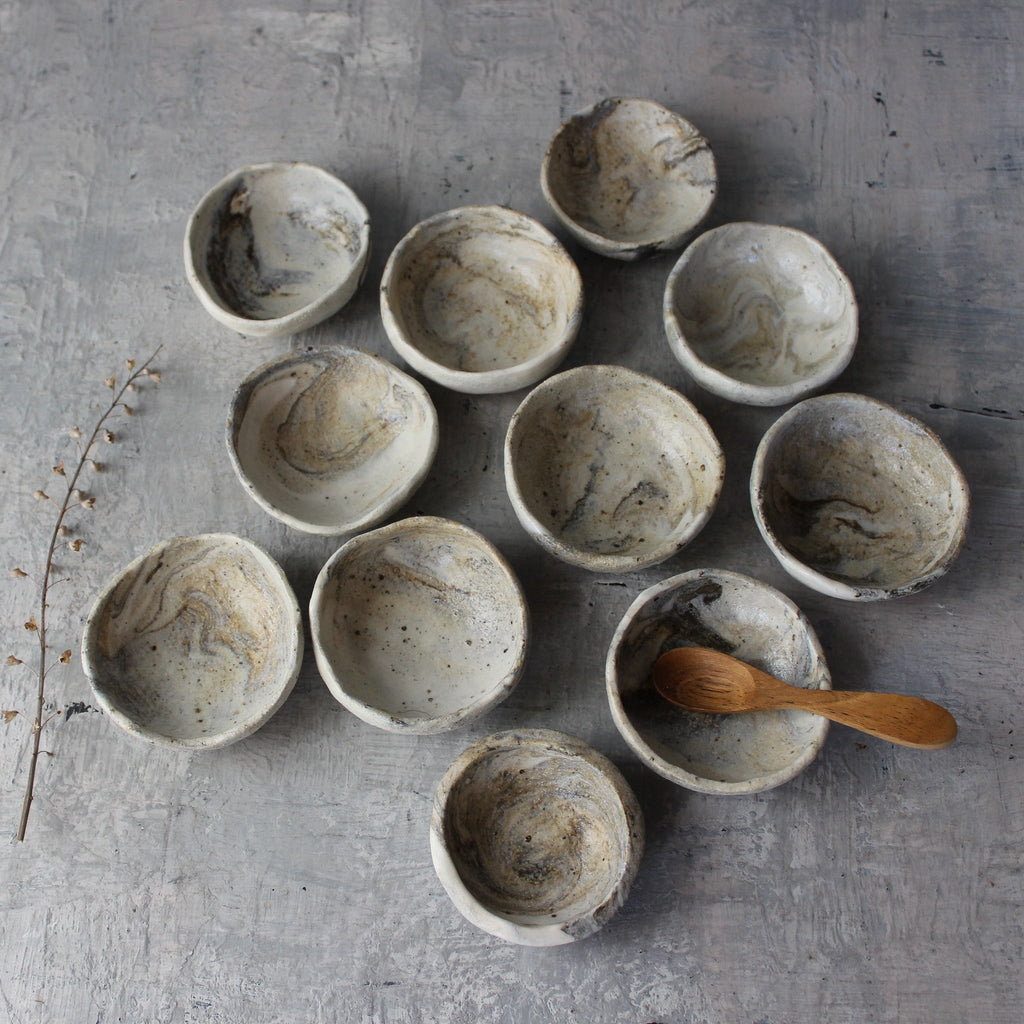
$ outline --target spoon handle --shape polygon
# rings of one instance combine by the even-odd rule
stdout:
[[[852,691],[808,690],[795,687],[781,686],[774,680],[771,688],[772,706],[805,710],[893,743],[920,749],[940,749],[951,744],[957,735],[957,723],[948,710],[924,698],[895,694]]]

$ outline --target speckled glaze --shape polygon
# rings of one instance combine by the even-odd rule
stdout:
[[[248,492],[270,514],[300,530],[321,535],[343,535],[378,524],[405,502],[421,483],[433,463],[438,443],[438,415],[424,387],[380,357],[340,347],[292,352],[255,370],[238,388],[232,400],[227,429],[228,448],[235,471]]]
[[[793,778],[816,757],[828,733],[828,720],[806,712],[786,710],[723,715],[689,712],[670,703],[655,691],[652,669],[660,655],[678,646],[703,646],[726,652],[789,683],[811,689],[831,689],[831,680],[820,645],[808,620],[788,598],[767,585],[737,573],[713,569],[697,569],[674,576],[642,592],[630,606],[613,635],[606,663],[606,689],[614,725],[638,757],[658,774],[688,789],[711,794],[747,794],[771,789]]]
[[[335,313],[350,300],[364,275],[370,248],[370,217],[364,205],[346,184],[322,169],[303,163],[265,163],[237,169],[212,188],[202,199],[188,221],[184,244],[185,273],[198,298],[213,317],[240,333],[252,336],[284,336],[309,328]]]
[[[676,358],[699,384],[721,397],[746,404],[766,406],[789,403],[825,386],[845,369],[853,355],[858,333],[858,311],[851,283],[831,255],[817,240],[796,229],[756,223],[730,223],[708,231],[691,243],[671,271],[664,294],[664,323],[669,344]]]
[[[642,857],[644,842],[643,817],[635,796],[615,766],[602,755],[576,739],[550,730],[524,730],[494,734],[474,744],[454,761],[436,787],[429,839],[435,870],[451,900],[468,921],[492,935],[521,945],[552,946],[571,942],[597,932],[625,902]]]
[[[916,592],[942,576],[959,554],[966,533],[970,506],[969,490],[963,474],[938,437],[920,421],[877,400],[858,394],[830,394],[807,399],[785,412],[765,434],[756,452],[750,482],[751,503],[761,534],[784,568],[797,580],[825,594],[849,600],[880,600]]]
[[[175,538],[157,545],[117,574],[100,594],[87,620],[82,647],[83,665],[98,703],[113,722],[131,734],[152,742],[186,748],[222,748],[253,733],[276,712],[293,689],[302,660],[303,634],[298,603],[280,567],[260,548],[243,538],[227,533]]]
[[[525,398],[513,416],[506,436],[504,456],[506,486],[515,512],[526,531],[550,553],[571,564],[599,572],[618,572],[654,564],[672,556],[698,533],[716,506],[724,475],[724,456],[709,425],[685,397],[653,378],[618,366],[587,365],[560,373],[539,385]]]
[[[456,391],[471,393],[507,392],[531,385],[545,376],[563,360],[576,337],[582,314],[583,290],[578,269],[559,241],[538,222],[503,206],[462,207],[436,215],[415,226],[400,242],[387,261],[381,284],[381,313],[387,334],[397,353],[421,374]]]
[[[318,575],[309,607],[314,650],[320,674],[337,700],[361,719],[384,730],[417,733],[437,733],[452,730],[475,719],[506,698],[518,682],[524,663],[528,639],[528,611],[518,580],[499,552],[482,535],[454,521],[433,517],[413,517],[352,538],[330,558]]]
[[[541,183],[544,196],[561,224],[584,246],[602,255],[627,261],[658,250],[675,249],[685,242],[707,217],[717,193],[717,172],[709,143],[691,123],[665,107],[649,100],[610,98],[568,119],[554,136],[542,162]]]

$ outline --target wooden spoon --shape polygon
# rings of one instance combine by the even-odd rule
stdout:
[[[807,689],[788,684],[729,655],[703,647],[682,647],[667,651],[656,662],[653,672],[655,687],[667,700],[688,710],[715,713],[729,713],[773,709],[797,709],[811,712],[894,743],[921,749],[940,749],[952,743],[957,733],[957,722],[946,709],[926,699],[894,694]]]

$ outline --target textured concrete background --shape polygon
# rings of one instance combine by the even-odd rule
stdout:
[[[645,95],[677,109],[704,130],[718,157],[722,187],[712,223],[746,218],[798,226],[820,237],[850,274],[861,305],[862,343],[837,387],[881,397],[926,421],[948,444],[970,478],[976,508],[966,548],[950,574],[929,590],[888,605],[852,606],[816,595],[785,577],[758,538],[745,491],[754,446],[779,411],[740,408],[697,391],[671,357],[660,327],[660,301],[672,256],[626,267],[569,246],[582,271],[589,305],[569,366],[605,360],[650,372],[691,396],[719,434],[730,464],[720,508],[694,544],[664,566],[623,576],[591,577],[544,556],[519,529],[504,493],[500,455],[505,426],[522,394],[469,398],[429,386],[441,417],[441,457],[404,512],[449,515],[480,529],[503,550],[523,579],[537,626],[525,677],[511,700],[463,732],[424,739],[387,735],[357,721],[331,699],[310,658],[286,707],[254,738],[214,754],[183,755],[134,744],[94,711],[77,661],[51,675],[53,709],[27,843],[0,847],[0,1020],[63,1024],[253,1022],[649,1022],[1020,1024],[1024,758],[1017,757],[1024,620],[1021,552],[1024,364],[1021,359],[1024,7],[981,0],[728,0],[589,2],[138,0],[0,0],[0,653],[31,659],[32,582],[7,578],[8,565],[37,571],[51,519],[30,497],[68,453],[65,430],[93,419],[107,374],[161,346],[162,384],[142,394],[93,488],[98,507],[81,522],[84,552],[60,558],[70,578],[53,595],[54,646],[77,648],[84,615],[105,578],[156,540],[221,528],[252,536],[282,562],[303,602],[335,543],[290,532],[251,503],[231,473],[222,438],[229,395],[243,375],[291,345],[346,343],[394,358],[380,324],[376,290],[389,250],[418,219],[465,202],[504,202],[553,226],[537,178],[545,145],[563,116],[608,95]],[[640,767],[615,733],[603,696],[603,658],[613,628],[639,590],[675,572],[702,565],[742,570],[781,588],[811,617],[839,687],[912,691],[947,704],[962,724],[958,743],[940,753],[911,752],[835,727],[821,756],[799,779],[762,797],[708,799],[679,790]],[[557,727],[591,743],[622,766],[648,816],[648,849],[629,903],[601,934],[570,947],[539,952],[505,945],[468,926],[445,897],[429,863],[427,824],[433,788],[449,762],[476,737],[511,726]],[[366,283],[351,305],[325,324],[289,341],[251,341],[218,327],[185,285],[180,244],[187,215],[206,188],[237,165],[273,158],[307,160],[337,172],[364,198],[374,220],[374,253]],[[0,831],[14,836],[26,770],[33,683],[26,667],[1,669],[0,707],[23,712],[0,730]]]

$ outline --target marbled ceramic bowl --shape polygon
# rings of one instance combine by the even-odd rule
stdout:
[[[828,394],[804,400],[782,415],[764,435],[755,455],[750,484],[752,508],[762,536],[783,567],[798,581],[827,595],[850,600],[878,600],[913,593],[944,575],[963,545],[969,515],[970,495],[962,472],[937,436],[918,420],[870,397],[854,394]]]
[[[524,730],[494,734],[474,744],[453,762],[436,788],[430,833],[431,851],[437,875],[458,910],[474,925],[499,938],[524,945],[551,946],[572,942],[598,931],[625,902],[642,856],[644,841],[642,813],[637,800],[618,770],[602,755],[570,736],[547,730]]]
[[[235,471],[249,494],[271,515],[303,531],[324,535],[343,535],[376,525],[407,501],[430,470],[438,445],[437,412],[423,386],[381,358],[354,350],[340,347],[292,352],[255,370],[238,388],[232,400],[228,422],[228,448]]]
[[[678,361],[701,386],[722,397],[750,405],[768,406],[789,403],[825,386],[845,369],[853,355],[858,333],[858,311],[851,283],[833,258],[819,242],[803,232],[791,228],[755,223],[730,223],[704,233],[689,245],[669,275],[664,295],[664,323],[669,344]]]
[[[381,284],[381,311],[386,332],[397,353],[421,374],[453,390],[471,394],[505,392],[528,386],[545,376],[564,359],[578,332],[582,313],[582,282],[577,268],[559,241],[538,222],[503,206],[458,207],[418,223],[398,244],[387,262]]]
[[[117,574],[102,591],[89,615],[83,637],[82,662],[98,704],[115,724],[141,739],[182,748],[217,748],[251,735],[277,711],[294,687],[302,660],[303,634],[298,602],[279,565],[260,548],[242,537],[220,533],[175,538],[157,545]]]
[[[542,161],[541,183],[544,196],[559,221],[585,247],[606,256],[628,261],[655,251],[679,248],[709,214],[717,191],[717,172],[709,144],[694,126],[671,110],[649,100],[610,98],[568,119],[555,134]]]
[[[309,328],[331,316],[351,299],[365,272],[370,246],[370,219],[365,207],[348,185],[322,169],[303,163],[265,163],[242,168],[225,177],[202,198],[189,220],[184,241],[186,276],[202,304],[215,319],[242,334],[253,336],[284,336]]]
[[[688,789],[709,794],[746,794],[771,789],[793,778],[815,758],[827,737],[828,720],[806,712],[791,710],[718,715],[685,711],[662,698],[655,689],[651,674],[656,660],[669,649],[686,646],[703,646],[726,652],[789,683],[811,689],[831,689],[831,680],[820,645],[808,620],[787,597],[759,581],[725,570],[699,569],[677,575],[647,589],[631,604],[612,637],[606,664],[607,698],[616,727],[640,760],[662,776]]]
[[[413,517],[352,538],[330,558],[317,577],[310,606],[311,631],[318,669],[334,697],[359,718],[381,729],[422,734],[449,731],[475,719],[505,699],[519,681],[528,641],[528,612],[519,582],[499,552],[481,535],[461,524],[435,517]]]
[[[513,416],[506,436],[504,456],[506,488],[522,527],[547,551],[570,564],[598,572],[618,572],[655,564],[673,555],[698,533],[716,506],[724,475],[724,457],[710,426],[684,396],[651,377],[617,366],[587,365],[559,373],[530,391]]]

